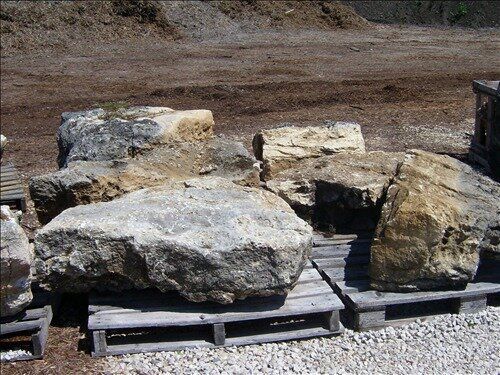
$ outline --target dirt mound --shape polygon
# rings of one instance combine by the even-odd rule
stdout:
[[[2,53],[7,55],[20,51],[47,51],[55,49],[78,48],[78,44],[96,44],[137,39],[156,40],[162,42],[182,38],[208,38],[264,29],[301,28],[313,29],[358,28],[367,27],[370,23],[356,14],[350,7],[331,1],[302,2],[298,1],[232,1],[228,0],[216,1],[170,1],[166,2],[143,0],[114,0],[110,1],[51,1],[37,2],[15,1],[0,1],[1,41]]]
[[[150,34],[170,40],[178,35],[175,29],[162,14],[161,9],[156,3],[147,1],[126,2],[125,0],[117,1],[87,1],[65,2],[56,1],[38,2],[28,2],[20,1],[12,2],[2,1],[0,14],[1,26],[1,40],[2,52],[9,52],[17,50],[27,51],[37,49],[63,48],[85,41],[95,43],[135,38]]]
[[[361,17],[350,7],[333,1],[262,1],[252,0],[240,1],[224,0],[215,2],[214,5],[225,14],[234,19],[243,20],[251,20],[256,26],[261,27],[284,28],[290,27],[321,28],[325,29],[336,28],[346,29],[367,27],[369,24],[365,19]]]
[[[374,22],[425,25],[437,25],[471,27],[496,27],[500,26],[500,8],[498,0],[482,1],[407,1],[368,0],[370,1],[343,1],[361,15]]]

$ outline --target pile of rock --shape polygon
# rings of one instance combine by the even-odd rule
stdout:
[[[307,223],[297,217],[287,203],[272,193],[259,189],[259,164],[240,143],[213,136],[213,119],[210,111],[174,111],[168,108],[137,107],[111,113],[101,110],[64,114],[58,135],[60,171],[31,179],[30,189],[40,220],[47,224],[35,237],[38,276],[42,286],[52,290],[85,292],[91,289],[119,291],[127,289],[157,288],[162,291],[176,290],[192,301],[212,301],[228,303],[251,296],[266,296],[287,293],[295,284],[305,264],[312,246],[312,229]]]
[[[155,288],[161,291],[177,291],[191,301],[212,301],[228,303],[251,296],[286,294],[295,284],[306,263],[312,244],[312,226],[339,232],[375,231],[370,270],[373,287],[380,290],[407,291],[461,286],[473,279],[480,262],[480,254],[498,259],[500,230],[500,185],[453,158],[420,151],[397,153],[366,150],[360,126],[353,123],[331,122],[315,127],[283,127],[259,132],[253,139],[254,158],[240,143],[213,135],[213,119],[210,111],[177,111],[162,107],[136,107],[115,111],[96,110],[63,114],[58,136],[60,170],[30,179],[30,190],[40,221],[46,225],[35,236],[36,267],[40,284],[50,290],[87,292],[92,289],[118,291],[133,289]],[[11,260],[5,266],[21,271],[6,271],[12,279],[10,292],[2,286],[2,311],[13,311],[29,301],[29,251],[16,267]],[[10,246],[29,246],[10,219],[5,219],[18,239],[2,231]],[[4,271],[4,254],[15,254],[2,246],[2,275]],[[9,293],[18,297],[4,299]]]

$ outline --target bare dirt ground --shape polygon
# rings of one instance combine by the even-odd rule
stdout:
[[[398,150],[418,148],[465,157],[472,128],[474,101],[471,85],[473,79],[498,79],[500,75],[500,33],[498,29],[478,30],[385,26],[376,26],[369,30],[303,31],[265,32],[235,35],[211,40],[147,43],[124,42],[105,45],[79,45],[67,51],[13,55],[1,59],[1,132],[11,140],[4,158],[13,161],[21,171],[25,183],[33,175],[55,170],[57,153],[56,134],[61,112],[81,110],[111,102],[124,101],[132,105],[158,105],[181,109],[205,108],[214,111],[217,132],[239,139],[249,146],[253,135],[258,129],[273,127],[286,123],[299,125],[318,124],[327,119],[360,122],[369,149]],[[46,359],[42,361],[1,366],[3,374],[44,373],[98,371],[99,361],[93,360],[78,347],[79,327],[78,323],[52,328]],[[33,230],[37,225],[31,209],[24,226]],[[67,356],[62,369],[61,356]]]

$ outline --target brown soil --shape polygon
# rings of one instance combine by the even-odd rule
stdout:
[[[181,109],[205,108],[214,111],[217,132],[227,134],[250,144],[252,136],[257,130],[287,123],[302,125],[318,124],[327,119],[356,121],[360,123],[369,149],[399,150],[418,148],[464,156],[467,150],[474,112],[474,97],[470,86],[473,79],[499,79],[500,34],[498,30],[463,30],[408,27],[376,26],[365,30],[309,31],[261,31],[196,42],[134,41],[81,45],[75,50],[15,54],[1,59],[1,131],[11,140],[4,158],[15,162],[22,173],[25,184],[30,176],[56,169],[57,146],[55,137],[61,112],[80,110],[111,102],[124,101],[130,104],[159,105]],[[81,373],[101,364],[78,349],[79,324],[52,328],[46,360],[37,362],[2,366],[2,373]],[[36,226],[31,209],[24,224],[30,229]]]

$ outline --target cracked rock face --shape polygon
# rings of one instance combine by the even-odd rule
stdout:
[[[125,158],[133,156],[157,145],[178,141],[191,141],[209,139],[213,134],[213,117],[211,111],[205,110],[198,110],[176,111],[166,107],[134,107],[115,111],[106,111],[101,109],[79,112],[63,113],[61,126],[58,131],[58,140],[59,150],[58,163],[60,168],[67,166],[71,162],[81,160],[99,161]]]
[[[205,177],[137,191],[112,201],[78,206],[66,210],[38,232],[35,239],[35,247],[38,258],[37,269],[42,285],[54,290],[87,292],[91,289],[117,291],[134,288],[156,288],[162,291],[176,290],[191,301],[212,301],[228,303],[251,296],[264,296],[285,294],[293,287],[306,263],[312,244],[312,228],[297,216],[283,200],[270,192],[237,185],[228,180],[215,177]]]
[[[111,200],[133,191],[162,184],[174,180],[179,180],[203,176],[214,176],[225,177],[240,185],[259,186],[259,169],[256,159],[248,153],[242,144],[222,137],[215,137],[208,140],[197,142],[178,142],[167,145],[162,145],[131,158],[108,161],[83,161],[71,162],[67,167],[56,172],[31,178],[29,185],[31,198],[34,202],[38,217],[41,223],[45,224],[64,210],[78,205]]]
[[[33,250],[26,235],[8,206],[1,206],[0,215],[0,270],[1,274],[0,283],[0,313],[1,317],[15,315],[29,305],[33,298],[31,290],[31,267],[34,257]]]
[[[321,229],[333,229],[348,232],[373,230],[378,220],[385,193],[396,172],[399,163],[403,160],[404,154],[376,151],[365,153],[340,153],[335,155],[306,159],[297,162],[291,167],[275,174],[273,179],[266,181],[267,189],[282,197],[297,213],[300,217],[312,223]]]
[[[300,160],[345,152],[360,153],[365,153],[365,146],[360,126],[354,123],[338,122],[330,122],[323,126],[296,127],[292,126],[263,130],[255,135],[253,141],[254,155],[263,162],[262,179],[267,180],[272,179],[275,174],[295,165]]]
[[[389,188],[377,229],[376,237],[372,245],[370,270],[371,284],[376,289],[386,291],[405,291],[443,289],[463,286],[475,276],[479,263],[481,252],[490,253],[498,253],[498,221],[500,217],[500,184],[477,172],[467,165],[450,157],[412,149],[406,156],[393,183]]]

